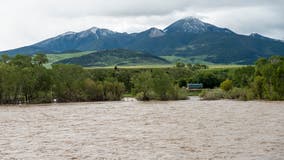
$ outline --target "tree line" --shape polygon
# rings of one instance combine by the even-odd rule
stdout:
[[[125,90],[124,84],[115,79],[109,78],[102,81],[94,81],[82,67],[74,65],[62,65],[64,64],[53,65],[52,69],[48,69],[42,65],[48,61],[45,55],[39,54],[33,57],[22,55],[17,55],[14,57],[9,57],[6,55],[2,55],[0,66],[0,104],[7,104],[30,103],[49,103],[55,100],[59,102],[68,102],[91,101],[120,100]]]
[[[203,83],[204,88],[209,88],[200,95],[206,99],[226,98],[247,100],[252,99],[282,100],[284,96],[284,62],[283,57],[275,56],[268,59],[260,58],[254,66],[249,66],[238,68],[210,69],[204,65],[179,64],[175,67],[163,68],[120,68],[117,66],[113,68],[89,69],[85,69],[76,65],[56,64],[49,68],[43,67],[48,61],[47,57],[43,54],[38,54],[34,56],[18,55],[10,57],[5,54],[1,56],[0,69],[0,104],[6,104],[29,103],[49,103],[54,101],[61,102],[103,101],[121,100],[125,93],[130,94],[141,100],[171,100],[186,99],[189,91],[185,89],[188,83]],[[220,87],[222,89],[215,89]]]
[[[220,89],[210,90],[206,90],[200,95],[205,99],[217,99],[226,98],[230,99],[251,100],[257,99],[274,100],[284,100],[284,56],[273,56],[269,58],[261,58],[256,61],[255,66],[248,66],[235,69],[229,72],[227,76],[227,79],[220,84]]]
[[[186,77],[183,75],[190,75],[192,71],[185,69],[170,68],[166,69],[120,69],[116,67],[113,69],[85,69],[80,66],[75,65],[57,64],[54,65],[49,69],[43,66],[48,62],[46,55],[42,54],[38,54],[34,56],[18,55],[11,57],[5,54],[1,56],[0,69],[0,104],[7,104],[30,103],[49,103],[54,101],[61,102],[72,102],[95,101],[110,101],[121,100],[121,99],[125,93],[131,93],[139,99],[142,100],[150,100],[154,99],[163,100],[186,99],[187,97],[186,90],[178,83],[178,79],[173,77]],[[144,93],[144,88],[150,87],[151,94]],[[144,81],[143,78],[146,74],[148,81]]]

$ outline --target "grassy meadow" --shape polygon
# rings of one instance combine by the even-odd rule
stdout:
[[[176,66],[176,62],[184,62],[185,60],[180,57],[172,56],[161,56],[161,58],[163,58],[173,63],[171,64],[153,64],[137,65],[129,64],[117,65],[117,67],[127,69],[132,69],[147,68],[168,68]],[[48,63],[45,64],[45,67],[50,68],[52,64],[57,62],[63,60],[71,58],[80,57],[94,52],[96,51],[86,51],[84,52],[69,53],[59,54],[46,54],[46,55],[48,59]],[[208,66],[210,70],[211,69],[220,69],[235,68],[244,67],[247,65],[229,64],[216,64],[208,62],[201,60],[205,57],[194,57],[191,59],[193,60],[187,63],[198,64],[204,64]],[[97,66],[85,67],[83,68],[90,69],[96,69],[103,68],[110,69],[115,67],[115,65],[111,65],[107,66]]]
[[[46,54],[48,59],[48,63],[44,65],[47,67],[50,68],[52,64],[58,61],[71,58],[78,57],[89,54],[95,51],[86,51],[84,52],[71,53],[57,54]]]

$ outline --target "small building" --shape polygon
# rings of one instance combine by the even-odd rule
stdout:
[[[203,84],[201,83],[189,83],[187,87],[189,89],[194,89],[192,90],[199,89],[203,89]]]

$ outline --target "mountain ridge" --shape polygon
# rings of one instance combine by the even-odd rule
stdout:
[[[71,50],[83,51],[94,50],[100,51],[101,50],[117,49],[119,48],[145,52],[151,53],[156,56],[174,56],[181,57],[190,61],[190,58],[195,57],[202,57],[206,61],[214,63],[230,63],[251,64],[259,57],[268,57],[272,55],[284,55],[284,45],[283,41],[273,39],[254,33],[250,35],[244,35],[238,34],[226,28],[222,28],[202,21],[196,18],[188,17],[179,20],[171,24],[164,29],[160,29],[153,27],[147,30],[137,33],[123,33],[112,31],[108,29],[93,27],[80,32],[73,32],[69,31],[55,37],[47,39],[29,46],[1,52],[0,53],[7,53],[11,55],[14,55],[19,53],[31,55],[39,52],[48,53],[57,53],[59,54]]]

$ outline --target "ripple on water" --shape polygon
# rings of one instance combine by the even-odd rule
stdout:
[[[257,101],[243,102],[226,100],[214,101],[200,101],[195,96],[186,101],[152,102],[138,102],[133,99],[125,99],[121,102],[72,103],[65,104],[36,105],[21,107],[6,106],[0,107],[0,159],[88,159],[92,160],[97,159],[168,159],[173,160],[204,159],[268,159],[277,160],[283,159],[284,155],[284,102],[261,102]]]

